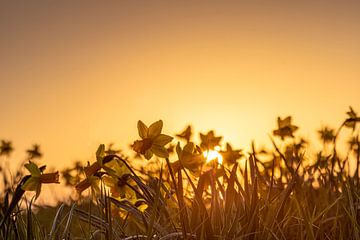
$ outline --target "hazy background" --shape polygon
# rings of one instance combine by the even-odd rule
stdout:
[[[64,166],[75,160],[90,160],[99,143],[115,142],[118,147],[124,148],[137,137],[136,123],[139,118],[148,124],[159,119],[164,120],[164,132],[171,134],[183,129],[188,123],[192,123],[199,132],[213,128],[237,147],[248,146],[252,138],[267,144],[268,135],[276,126],[276,116],[293,115],[295,124],[300,126],[302,136],[311,137],[314,131],[326,123],[334,127],[340,125],[350,104],[360,112],[360,1],[205,1],[115,1],[111,2],[73,1],[21,1],[0,3],[0,138],[13,140],[15,149],[14,160],[22,160],[26,156],[24,152],[32,143],[39,143],[44,154],[43,162],[53,166]]]

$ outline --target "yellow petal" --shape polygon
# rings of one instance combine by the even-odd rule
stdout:
[[[149,148],[145,153],[144,155],[147,160],[150,160],[153,155],[153,153]]]
[[[117,186],[117,179],[114,178],[109,176],[103,176],[102,179],[104,183],[106,186],[111,188]]]
[[[167,144],[172,141],[173,137],[163,134],[161,134],[157,136],[154,140],[154,144],[156,144],[162,146],[166,145]]]
[[[148,205],[146,204],[142,204],[136,208],[141,212],[144,212],[148,207]]]
[[[36,191],[38,188],[39,183],[40,185],[40,178],[38,177],[30,177],[22,186],[21,188],[25,191]]]
[[[160,120],[155,122],[149,126],[148,135],[149,138],[154,138],[159,135],[160,135],[163,125],[163,124],[162,120]]]
[[[29,169],[28,170],[31,174],[31,175],[35,177],[39,177],[41,174],[41,172],[37,165],[32,162],[27,163],[29,164],[25,164],[25,168]]]
[[[96,152],[96,157],[97,161],[100,165],[101,167],[102,165],[102,161],[105,155],[105,146],[104,144],[100,144]]]
[[[183,151],[190,153],[193,153],[194,151],[194,143],[190,142],[188,143],[184,146]]]
[[[139,120],[137,125],[138,131],[139,136],[143,139],[147,137],[148,137],[148,127],[140,120]]]
[[[153,144],[151,148],[151,150],[156,156],[164,158],[168,158],[169,157],[169,153],[168,152],[164,147],[159,145]]]

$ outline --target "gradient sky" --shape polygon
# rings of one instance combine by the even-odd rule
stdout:
[[[326,122],[335,127],[343,120],[349,105],[360,112],[360,1],[354,1],[140,1],[46,1],[8,1],[0,3],[0,138],[12,140],[16,149],[14,157],[18,161],[25,157],[23,151],[33,143],[40,143],[44,154],[43,162],[53,166],[64,166],[75,160],[90,160],[99,143],[115,142],[118,146],[124,148],[137,137],[136,123],[139,118],[148,124],[159,119],[164,120],[164,131],[170,134],[182,129],[191,122],[199,132],[213,128],[237,147],[248,146],[252,139],[266,143],[270,132],[275,128],[277,116],[293,115],[295,124],[301,126],[301,134],[309,136]]]

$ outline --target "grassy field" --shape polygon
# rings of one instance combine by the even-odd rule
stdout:
[[[131,145],[135,155],[131,157],[124,156],[110,146],[100,145],[96,152],[96,159],[91,163],[76,163],[72,166],[59,172],[47,172],[44,166],[35,164],[41,155],[38,145],[27,151],[29,156],[22,169],[12,175],[8,173],[5,162],[1,163],[3,190],[1,194],[0,239],[197,239],[360,239],[360,190],[359,165],[360,161],[359,118],[351,107],[338,129],[325,127],[318,132],[323,147],[318,153],[306,154],[312,143],[297,136],[298,127],[293,124],[291,117],[277,119],[277,127],[271,137],[271,149],[257,149],[253,143],[249,152],[235,149],[212,131],[200,135],[201,142],[192,142],[193,134],[190,126],[180,133],[173,136],[162,133],[163,121],[158,121],[148,126],[142,122],[138,122],[139,139]],[[40,195],[42,184],[55,184],[62,180],[68,186],[76,189],[78,195],[65,203],[59,203],[57,207],[38,206],[35,199]],[[13,148],[11,142],[2,141],[0,156],[9,158]],[[344,143],[339,140],[339,134],[345,134]],[[356,167],[350,170],[350,161]]]

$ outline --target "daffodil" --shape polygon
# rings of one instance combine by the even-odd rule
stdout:
[[[206,134],[204,134],[200,133],[201,143],[200,145],[203,150],[207,150],[214,149],[215,147],[220,145],[220,142],[222,138],[221,136],[219,137],[215,137],[214,132],[215,131],[210,131]]]
[[[274,135],[279,136],[280,136],[283,141],[285,137],[294,137],[293,134],[298,128],[297,126],[291,124],[291,116],[289,116],[282,120],[279,116],[277,121],[278,125],[278,129],[274,130],[273,133]]]
[[[182,132],[181,133],[176,135],[176,136],[185,140],[188,142],[189,142],[192,135],[192,130],[190,125],[188,125],[186,129]]]
[[[223,157],[223,162],[226,164],[230,165],[236,163],[236,160],[243,156],[241,152],[243,151],[241,150],[233,150],[230,144],[228,142],[226,145],[226,151],[222,151],[220,152]]]
[[[111,162],[115,161],[114,160],[113,158],[106,157],[105,145],[104,144],[100,144],[96,152],[96,162],[92,163],[92,164],[84,169],[86,177],[87,176],[91,176],[97,173],[101,168],[110,173],[111,172],[113,172],[112,168],[110,166]]]
[[[100,177],[98,176],[92,175],[87,177],[76,185],[75,187],[77,192],[80,194],[84,191],[89,188],[94,192],[100,192],[99,184],[100,180]]]
[[[115,160],[110,162],[107,167],[113,171],[107,172],[108,175],[104,176],[103,179],[105,185],[110,188],[110,191],[112,195],[112,197],[117,198],[125,198],[126,196],[126,192],[130,190],[133,191],[127,184],[129,183],[130,179],[130,170],[126,167],[124,163],[116,159]]]
[[[1,140],[0,151],[0,155],[5,155],[9,156],[13,150],[12,143],[9,141]]]
[[[360,117],[358,117],[356,112],[355,112],[351,106],[350,105],[350,110],[347,112],[348,118],[345,120],[344,125],[349,128],[352,128],[353,132],[355,129],[357,121],[358,122],[360,122]]]
[[[320,137],[324,144],[327,143],[332,142],[335,138],[335,133],[334,129],[328,128],[329,127],[325,127],[318,131],[318,132],[320,136]]]
[[[206,162],[205,158],[204,158],[203,154],[200,153],[198,149],[196,149],[194,143],[190,142],[185,145],[183,149],[181,149],[180,143],[177,144],[176,149],[176,150],[179,160],[173,163],[172,165],[175,170],[176,170],[180,167],[180,163],[184,168],[191,170],[190,171],[194,173],[199,173],[201,170],[202,165]]]
[[[28,156],[29,154],[29,159],[41,158],[42,156],[42,154],[40,150],[40,146],[38,144],[34,144],[31,149],[27,150]]]
[[[134,151],[143,155],[144,155],[147,160],[151,159],[154,154],[159,157],[165,158],[169,158],[169,154],[165,146],[165,145],[171,142],[173,138],[167,135],[161,134],[163,123],[160,119],[159,121],[155,122],[148,127],[140,120],[137,125],[139,135],[141,139],[134,142],[133,147],[132,145]]]
[[[40,194],[41,190],[41,185],[44,184],[55,183],[59,183],[59,174],[58,172],[52,173],[42,173],[41,169],[34,163],[32,162],[27,163],[29,164],[25,164],[26,169],[30,172],[31,176],[30,176],[21,187],[24,191],[35,191],[36,193],[36,197],[37,199]]]

